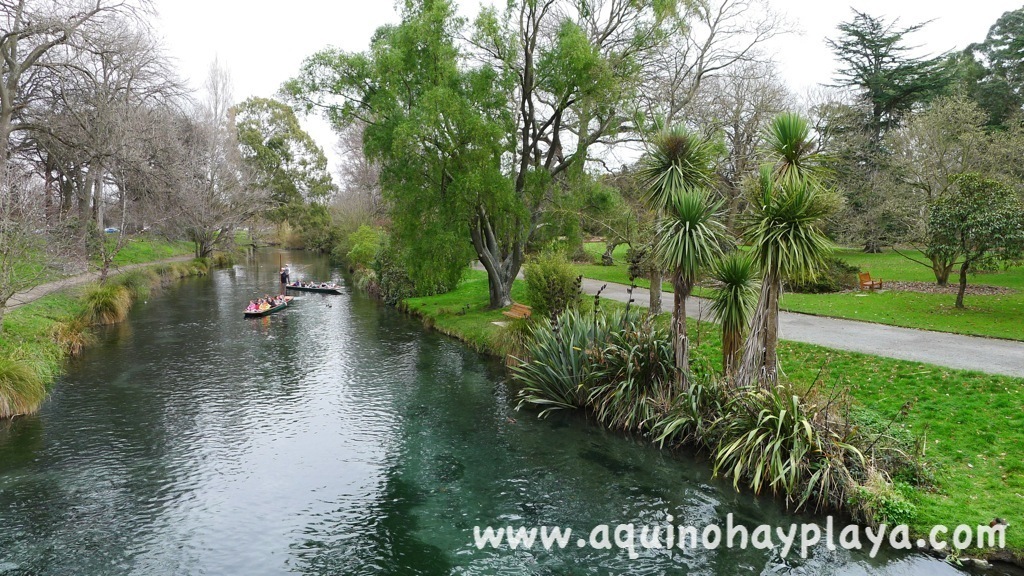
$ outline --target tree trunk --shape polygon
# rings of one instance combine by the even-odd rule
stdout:
[[[477,216],[471,229],[471,237],[480,262],[488,274],[489,296],[489,306],[492,310],[509,306],[512,302],[510,294],[512,285],[521,268],[523,260],[523,242],[517,239],[508,253],[504,252],[494,232],[485,210],[480,206]]]
[[[603,266],[610,266],[614,265],[614,259],[613,254],[618,244],[609,242],[610,243],[606,243],[606,249],[601,258]]]
[[[873,254],[877,254],[882,252],[882,247],[880,242],[877,238],[868,238],[863,249],[863,253]]]
[[[94,213],[97,229],[100,234],[103,234],[105,229],[104,222],[104,204],[102,194],[102,177],[97,177],[93,182],[93,193]]]
[[[673,274],[674,300],[672,331],[676,373],[677,371],[677,380],[680,390],[685,391],[689,390],[689,363],[687,321],[685,302],[691,288],[678,272]]]
[[[956,262],[949,260],[945,260],[938,256],[932,256],[930,259],[932,263],[932,268],[938,286],[946,286],[948,283],[948,279]]]
[[[730,379],[735,376],[735,373],[739,366],[740,358],[740,353],[742,349],[742,333],[735,331],[723,331],[722,340],[722,349],[723,373],[726,378]]]
[[[762,384],[766,388],[772,386],[777,380],[777,368],[778,360],[777,356],[778,336],[779,301],[781,289],[781,280],[777,280],[770,283],[769,297],[765,335],[765,343],[764,366]]]
[[[959,276],[959,287],[955,305],[956,309],[964,309],[964,297],[968,282],[967,277],[968,271],[970,267],[970,259],[965,257],[964,261],[961,266]]]
[[[649,279],[650,280],[649,299],[649,314],[654,315],[662,313],[662,273],[657,270],[651,272]]]
[[[741,362],[737,369],[734,383],[738,387],[750,386],[756,381],[766,386],[773,384],[777,377],[778,301],[781,290],[781,281],[777,272],[769,272],[764,278],[758,303],[751,324],[751,329],[744,346]]]

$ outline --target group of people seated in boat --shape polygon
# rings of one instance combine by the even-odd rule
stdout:
[[[261,312],[280,305],[286,302],[285,296],[281,295],[273,296],[267,295],[262,298],[250,301],[245,311],[248,312]]]
[[[296,281],[288,285],[297,288],[313,288],[334,289],[338,288],[336,284],[332,282],[306,282]]]

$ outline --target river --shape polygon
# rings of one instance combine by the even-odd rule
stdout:
[[[884,551],[877,557],[818,547],[805,559],[771,550],[643,550],[632,561],[625,551],[576,547],[576,534],[564,551],[478,550],[473,544],[473,526],[565,526],[585,535],[598,524],[666,525],[668,513],[681,525],[725,524],[728,513],[747,526],[823,520],[814,516],[788,516],[777,501],[734,492],[728,484],[712,479],[707,465],[601,429],[574,415],[557,415],[541,421],[531,412],[517,412],[501,365],[346,287],[343,296],[301,295],[288,310],[264,319],[243,319],[242,308],[251,297],[277,290],[278,252],[266,251],[252,262],[174,285],[135,307],[126,323],[102,331],[98,344],[70,363],[40,414],[0,424],[0,574],[64,575],[461,574],[960,574],[943,562],[919,554]],[[285,254],[296,278],[340,277],[323,258],[295,252]]]

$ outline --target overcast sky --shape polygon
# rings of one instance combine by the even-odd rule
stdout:
[[[272,97],[283,81],[294,75],[305,57],[331,44],[346,51],[364,51],[376,27],[399,20],[393,2],[385,0],[155,0],[159,14],[157,26],[169,52],[193,87],[200,87],[215,56],[232,74],[236,102],[253,95]],[[1002,13],[1022,7],[1022,0],[858,0],[852,3],[842,0],[769,0],[773,9],[786,15],[799,31],[775,41],[765,50],[777,60],[783,78],[794,93],[801,94],[816,84],[830,82],[837,66],[823,39],[836,35],[836,24],[851,19],[851,8],[888,19],[898,18],[905,25],[931,20],[930,24],[910,39],[925,53],[936,54],[983,40],[988,30]],[[335,141],[329,129],[322,123],[307,123],[307,128],[330,155]],[[465,11],[474,13],[481,0],[458,0]]]

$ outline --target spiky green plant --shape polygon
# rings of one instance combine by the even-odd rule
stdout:
[[[645,191],[645,202],[660,215],[655,250],[659,266],[671,271],[674,290],[672,333],[677,380],[683,389],[687,386],[689,375],[689,355],[686,326],[685,302],[691,292],[699,271],[718,256],[726,228],[716,218],[722,204],[713,200],[709,191],[714,179],[715,148],[712,142],[688,131],[681,126],[658,133],[651,141],[651,148],[641,161],[639,179]]]
[[[45,382],[41,374],[26,361],[17,359],[13,357],[0,357],[0,418],[9,418],[15,416],[34,413],[46,398],[46,389]]]
[[[673,349],[667,336],[663,331],[637,319],[627,319],[626,323],[610,330],[607,344],[600,352],[599,362],[592,376],[593,383],[589,395],[588,402],[601,422],[610,427],[634,432],[643,430],[656,416],[665,412],[671,403],[674,366]]]
[[[102,284],[93,286],[87,289],[84,300],[86,306],[83,316],[90,325],[106,325],[118,323],[124,320],[131,308],[132,302],[131,295],[125,287],[114,284]]]
[[[778,182],[788,182],[800,180],[812,180],[817,178],[823,170],[822,157],[819,153],[808,120],[795,113],[788,112],[777,115],[767,127],[765,138],[765,146],[774,163],[772,170],[774,180]]]
[[[814,278],[834,248],[821,229],[822,221],[834,207],[830,192],[816,179],[800,177],[795,168],[779,176],[777,164],[761,166],[754,196],[751,200],[750,212],[745,217],[743,233],[745,241],[751,246],[754,259],[763,273],[761,293],[736,378],[737,386],[747,386],[756,379],[769,386],[777,380],[778,309],[783,277]],[[785,150],[799,150],[800,146],[794,144]]]
[[[551,324],[538,324],[531,332],[532,343],[528,346],[530,361],[512,367],[513,378],[522,385],[519,406],[530,404],[541,408],[542,417],[555,410],[586,407],[589,380],[593,370],[592,356],[596,342],[605,340],[608,327],[607,318],[596,316],[593,321],[575,310],[567,310]]]
[[[639,182],[644,192],[645,203],[657,210],[664,210],[672,204],[680,193],[693,191],[710,187],[714,181],[714,172],[715,146],[711,141],[689,131],[684,127],[678,126],[660,132],[651,139],[650,149],[641,160],[638,175]]]
[[[733,374],[739,363],[744,334],[748,327],[757,304],[760,287],[759,271],[749,255],[738,251],[734,251],[717,260],[710,269],[710,275],[718,285],[711,302],[711,309],[720,325],[722,332],[723,373],[728,377]]]

